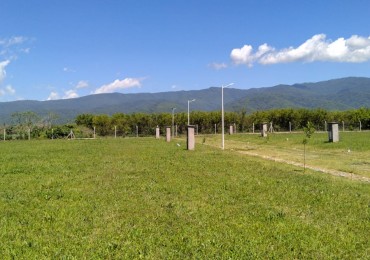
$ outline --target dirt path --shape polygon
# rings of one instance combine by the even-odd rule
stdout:
[[[311,166],[306,164],[305,168],[315,171],[324,173],[329,174],[335,176],[347,178],[353,180],[361,181],[370,183],[370,178],[347,172],[340,171],[331,169],[327,169],[315,166]],[[256,153],[248,151],[235,149],[229,149],[232,151],[238,152],[238,153],[261,158],[268,160],[277,162],[284,163],[295,166],[304,168],[304,164],[299,162],[291,161],[279,158],[263,155]],[[215,148],[219,148],[218,147],[208,144],[205,145],[211,146]]]
[[[352,173],[335,170],[330,169],[326,169],[314,166],[311,166],[306,164],[305,168],[312,170],[328,174],[335,176],[344,177],[349,179],[361,181],[368,182],[370,183],[370,178],[358,175]],[[300,163],[283,159],[272,157],[251,152],[247,151],[233,150],[239,153],[257,157],[273,161],[278,162],[284,163],[300,167],[304,167],[303,163]]]

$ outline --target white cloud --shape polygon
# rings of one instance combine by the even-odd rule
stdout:
[[[58,93],[56,92],[52,92],[48,95],[50,96],[46,99],[49,100],[55,100],[60,99],[60,97]]]
[[[77,89],[86,88],[89,86],[88,82],[86,81],[82,80],[78,82],[75,88]]]
[[[15,90],[11,85],[7,85],[5,89],[7,94],[14,95],[16,91]]]
[[[16,91],[15,90],[11,85],[7,85],[5,88],[1,89],[0,90],[0,96],[9,95],[14,95]]]
[[[10,60],[6,60],[1,62],[0,63],[0,84],[3,81],[6,76],[6,73],[5,68],[10,62]]]
[[[18,45],[23,43],[27,41],[27,38],[22,36],[13,36],[15,37],[0,39],[0,45],[5,47],[9,47],[14,45]]]
[[[253,51],[253,47],[250,45],[245,45],[241,48],[236,48],[231,51],[230,56],[233,62],[238,65],[243,64],[250,67],[256,62],[264,65],[269,64],[287,63],[300,61],[305,62],[313,62],[317,61],[328,62],[347,62],[356,63],[370,61],[370,37],[365,37],[354,35],[347,39],[339,38],[334,41],[326,39],[326,34],[318,34],[307,40],[299,46],[295,48],[293,47],[278,50],[266,44],[261,45],[256,52]]]
[[[76,90],[73,89],[71,90],[66,91],[64,97],[63,95],[63,99],[66,99],[75,98],[79,97],[78,92],[77,94]]]
[[[217,63],[215,62],[208,65],[208,67],[210,67],[216,70],[219,70],[224,69],[228,67],[227,64],[223,63]]]
[[[66,67],[65,68],[64,66],[63,71],[67,73],[72,73],[76,72],[76,71],[70,68]]]
[[[137,87],[141,87],[141,81],[144,79],[134,78],[126,78],[122,80],[117,79],[113,82],[102,86],[94,91],[93,94],[110,93],[114,92],[120,89],[125,89]]]
[[[32,42],[32,39],[28,39],[27,37],[19,36],[14,36],[16,37],[4,38],[0,38],[0,56],[4,56],[8,59],[13,60],[17,59],[18,54],[20,53],[24,53],[26,54],[30,52],[30,48],[24,45],[29,43]]]

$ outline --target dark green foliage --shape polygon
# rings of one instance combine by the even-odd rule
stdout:
[[[238,112],[225,112],[225,126],[236,125],[237,132],[251,132],[253,123],[255,127],[258,132],[261,122],[272,122],[274,131],[278,132],[285,131],[289,131],[289,122],[293,131],[300,131],[306,126],[308,121],[317,131],[325,129],[325,122],[337,121],[342,131],[342,121],[345,125],[345,130],[358,130],[360,120],[362,125],[362,130],[370,129],[370,108],[362,108],[354,110],[342,111],[329,111],[322,109],[280,109],[261,111],[257,111],[251,114],[246,114],[246,110],[243,109]],[[89,133],[84,134],[92,136],[91,132],[96,128],[96,133],[100,136],[112,136],[116,130],[117,136],[136,136],[136,125],[140,136],[145,136],[154,135],[156,126],[162,127],[161,133],[164,133],[164,127],[172,124],[172,113],[155,113],[151,114],[143,113],[134,113],[130,114],[116,113],[111,116],[104,114],[95,115],[93,114],[82,114],[77,116],[75,120],[75,124],[68,124],[69,128],[80,128],[83,133],[85,127]],[[51,128],[55,128],[57,138],[68,136],[69,130],[67,134],[60,130],[64,126],[52,126],[50,122],[42,119],[36,114],[30,111],[22,113],[17,113],[13,124],[8,126],[4,126],[7,130],[7,139],[27,139],[30,128],[32,138],[51,138]],[[221,111],[208,112],[200,111],[192,111],[190,114],[190,124],[197,125],[199,134],[211,134],[215,133],[215,125],[218,133],[220,133],[221,125]],[[187,113],[181,112],[174,115],[174,124],[177,125],[178,134],[186,134]]]

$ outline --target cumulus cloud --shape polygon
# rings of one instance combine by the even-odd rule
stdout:
[[[60,99],[60,97],[58,93],[57,92],[53,92],[53,90],[49,95],[47,99],[48,100],[55,100]]]
[[[76,86],[76,89],[87,88],[89,85],[87,81],[83,80],[82,80],[78,82]]]
[[[333,41],[326,38],[326,34],[318,34],[307,40],[298,47],[291,47],[278,50],[266,44],[259,46],[257,51],[254,51],[252,45],[245,45],[240,48],[233,49],[230,54],[231,60],[237,65],[243,64],[251,67],[255,63],[259,63],[264,65],[271,64],[298,62],[313,62],[317,61],[326,62],[347,62],[356,63],[365,62],[370,60],[370,37],[365,37],[354,35],[347,39],[339,38]]]
[[[7,85],[5,89],[7,94],[14,95],[16,91],[15,90],[11,85]]]
[[[66,99],[75,98],[79,97],[78,92],[77,94],[76,90],[72,89],[67,91],[66,90],[64,97],[63,95],[63,99]]]
[[[214,63],[207,64],[209,65],[207,66],[216,70],[219,70],[224,69],[228,67],[227,64],[223,63],[218,63],[214,62]]]
[[[9,85],[4,88],[0,89],[0,96],[10,95],[14,95],[16,91],[15,90],[11,85]]]
[[[78,98],[79,96],[76,90],[75,89],[71,89],[66,91],[65,91],[63,96],[62,99],[65,99]],[[61,99],[61,97],[58,92],[52,91],[49,95],[47,99],[48,100],[56,100]]]
[[[3,81],[6,76],[6,69],[5,71],[6,66],[11,62],[9,60],[5,60],[5,61],[0,62],[0,84]]]
[[[94,91],[93,94],[110,93],[114,92],[121,89],[125,89],[137,87],[141,87],[141,81],[144,79],[136,78],[126,78],[122,80],[117,79],[111,83],[104,85]]]

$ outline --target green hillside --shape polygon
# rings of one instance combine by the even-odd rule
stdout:
[[[11,115],[16,112],[32,111],[42,116],[52,112],[58,115],[60,123],[73,121],[76,116],[83,113],[106,114],[113,114],[119,112],[127,113],[142,112],[148,113],[159,112],[170,112],[172,107],[176,107],[178,112],[187,111],[187,99],[197,99],[191,105],[191,110],[213,111],[221,109],[221,88],[212,87],[207,89],[200,90],[153,93],[124,94],[118,93],[91,95],[79,98],[49,101],[24,101],[4,102],[0,103],[0,123],[10,123]],[[225,88],[224,97],[225,109],[229,111],[237,111],[244,108],[249,112],[260,110],[280,108],[321,108],[331,110],[345,110],[362,107],[368,107],[370,103],[370,78],[349,77],[314,83],[305,83],[290,85],[278,85],[273,87],[245,89]]]

